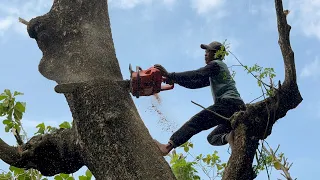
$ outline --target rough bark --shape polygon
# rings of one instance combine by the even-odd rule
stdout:
[[[74,119],[74,129],[77,151],[81,153],[83,164],[87,166],[98,180],[115,179],[164,179],[168,180],[175,179],[169,165],[161,155],[139,115],[127,88],[115,82],[123,79],[115,52],[110,26],[107,0],[55,0],[51,9],[47,14],[32,19],[28,25],[28,32],[31,38],[35,39],[43,54],[39,67],[40,73],[47,78],[55,81],[64,89],[76,82],[81,84],[65,95]],[[48,163],[41,166],[28,166],[42,171],[46,175],[53,175],[60,172],[59,165],[54,172]],[[63,139],[63,142],[74,142],[74,139]],[[42,155],[42,161],[46,162],[46,157]],[[13,159],[9,164],[15,164]],[[61,160],[62,166],[66,165]],[[72,168],[81,168],[77,166]],[[62,142],[55,142],[57,144]]]
[[[33,137],[25,144],[21,146],[17,147],[10,146],[5,143],[1,138],[0,141],[0,158],[6,163],[19,168],[29,169],[31,168],[39,170],[44,176],[52,176],[59,173],[64,173],[68,174],[73,173],[80,169],[84,165],[83,160],[79,146],[76,138],[74,129],[60,129],[52,133],[43,135],[38,135]]]
[[[223,176],[223,180],[246,180],[253,179],[254,177],[252,166],[254,155],[258,146],[258,140],[267,138],[271,134],[273,125],[276,121],[285,116],[288,111],[297,107],[303,100],[300,94],[296,80],[296,72],[294,60],[294,54],[291,48],[289,36],[291,27],[287,24],[286,15],[283,10],[282,0],[275,0],[275,5],[277,17],[277,21],[279,36],[279,40],[278,42],[283,56],[285,71],[285,79],[283,84],[279,83],[279,87],[274,96],[253,104],[247,105],[247,111],[235,113],[231,123],[234,130],[235,128],[235,137],[234,139],[235,143],[233,147],[231,157],[229,158],[228,165]]]

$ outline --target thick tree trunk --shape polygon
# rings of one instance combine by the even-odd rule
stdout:
[[[224,173],[223,180],[248,180],[253,179],[255,175],[252,168],[252,165],[255,153],[258,146],[258,142],[257,139],[253,139],[250,137],[253,137],[247,133],[251,131],[249,131],[247,126],[244,124],[240,124],[235,130],[234,147],[232,149],[232,153],[228,163],[229,164]]]
[[[115,179],[175,179],[169,165],[160,154],[148,131],[138,113],[127,88],[118,85],[114,80],[123,80],[115,53],[109,20],[107,0],[82,0],[78,1],[62,0],[55,0],[52,8],[49,13],[31,20],[28,29],[29,35],[37,40],[38,45],[43,52],[43,57],[39,65],[39,71],[47,78],[55,81],[59,84],[64,84],[84,82],[71,92],[65,94],[72,113],[79,146],[82,153],[84,163],[98,180]]]
[[[73,117],[80,120],[74,122],[77,127],[79,138],[81,141],[80,146],[85,154],[84,161],[97,179],[174,179],[168,163],[160,155],[140,117],[127,90],[114,83],[111,82],[107,85],[95,85],[79,88],[71,94],[66,96],[72,111]]]

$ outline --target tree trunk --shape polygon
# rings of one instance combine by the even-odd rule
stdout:
[[[236,134],[234,143],[234,147],[232,149],[232,153],[230,159],[229,157],[228,167],[224,172],[223,180],[248,180],[253,179],[255,175],[252,168],[252,165],[255,153],[258,146],[258,142],[257,139],[252,139],[250,135],[248,133],[249,131],[247,126],[243,124],[241,124],[235,130],[235,134]]]
[[[148,131],[139,115],[127,88],[121,86],[114,81],[123,79],[119,67],[114,48],[109,20],[107,0],[82,0],[78,1],[60,0],[55,0],[52,8],[48,14],[32,19],[28,26],[29,35],[37,40],[39,47],[43,52],[43,57],[39,65],[39,71],[47,78],[55,81],[59,84],[81,83],[72,91],[65,93],[73,117],[78,143],[82,153],[84,163],[98,180],[113,179],[175,179],[169,165],[160,154]]]

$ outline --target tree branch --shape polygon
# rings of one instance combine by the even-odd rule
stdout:
[[[199,104],[193,101],[191,101],[192,103],[204,109],[205,110],[206,110],[216,115],[217,116],[218,116],[223,119],[227,121],[230,121],[230,118],[228,118],[219,114],[218,113],[206,108]]]
[[[296,73],[294,57],[294,53],[291,48],[290,41],[290,37],[289,39],[290,34],[291,26],[287,24],[287,18],[286,20],[287,15],[286,11],[283,10],[283,7],[282,0],[275,0],[275,6],[277,18],[277,22],[278,28],[279,38],[278,42],[282,53],[285,67],[285,80],[284,84],[287,83],[296,83]]]
[[[31,138],[27,143],[17,147],[10,146],[6,143],[0,138],[0,158],[8,164],[19,168],[30,169],[32,168],[40,171],[42,175],[47,176],[52,176],[60,173],[64,173],[68,174],[73,173],[80,169],[84,164],[80,155],[80,149],[75,140],[74,129],[60,129],[55,132],[48,134],[42,135],[38,135]]]
[[[263,150],[269,155],[272,157],[273,161],[274,161],[281,167],[279,167],[283,172],[285,174],[281,174],[288,180],[293,180],[289,172],[290,166],[292,165],[288,166],[286,161],[288,160],[284,159],[284,163],[280,162],[282,161],[280,160],[276,157],[276,155],[270,147],[269,151],[263,144],[262,146]],[[278,147],[279,149],[279,146]]]
[[[223,180],[231,179],[244,180],[253,179],[254,176],[252,172],[252,165],[255,152],[258,147],[258,139],[264,139],[271,134],[273,124],[279,119],[285,116],[288,111],[297,107],[303,100],[299,91],[296,80],[296,74],[294,58],[294,54],[290,46],[289,34],[290,32],[290,26],[287,24],[286,15],[283,9],[281,0],[275,0],[275,5],[277,17],[279,37],[279,43],[285,66],[285,79],[282,85],[279,83],[278,91],[275,92],[275,96],[269,97],[262,101],[252,104],[247,105],[247,110],[235,113],[231,119],[231,126],[235,131],[234,144],[232,148],[232,153],[223,177]]]
[[[19,132],[15,129],[12,129],[13,134],[16,139],[16,140],[18,144],[19,146],[20,144],[20,146],[24,144],[24,143]]]

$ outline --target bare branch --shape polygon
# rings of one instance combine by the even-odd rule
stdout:
[[[12,131],[13,134],[16,139],[16,140],[18,144],[19,146],[20,144],[20,146],[24,144],[24,143],[21,137],[19,132],[18,131],[18,130],[13,128]]]
[[[9,164],[14,164],[14,163],[19,161],[20,157],[20,154],[18,153],[18,149],[19,148],[10,146],[7,144],[0,138],[0,158],[5,162]]]
[[[81,149],[76,143],[75,137],[73,129],[60,129],[50,134],[38,135],[33,137],[25,144],[21,146],[16,147],[10,146],[6,143],[0,138],[0,158],[8,164],[19,168],[30,169],[32,168],[40,171],[42,175],[47,176],[52,176],[60,173],[64,173],[69,174],[75,172],[81,168],[84,164],[82,161],[80,149]]]
[[[210,112],[220,117],[225,120],[230,121],[230,118],[225,117],[213,111],[206,108],[199,104],[194,102],[195,101],[191,101],[192,103]]]
[[[292,180],[291,176],[288,170],[290,169],[288,168],[289,166],[287,168],[287,161],[288,160],[284,159],[284,163],[283,163],[277,159],[279,158],[276,157],[276,155],[270,147],[269,151],[263,144],[262,146],[263,150],[269,155],[271,156],[274,162],[278,162],[277,163],[280,167],[280,168],[283,172],[284,173],[280,173],[288,180]]]
[[[264,94],[263,94],[258,97],[249,102],[249,104],[250,104],[256,100],[264,96]]]
[[[275,0],[275,4],[277,19],[279,38],[278,42],[282,53],[285,67],[285,82],[283,83],[296,83],[296,73],[294,57],[294,53],[291,48],[290,41],[290,37],[289,39],[290,34],[291,26],[287,24],[287,19],[286,19],[288,12],[287,14],[288,10],[284,11],[283,8],[282,0]]]
[[[28,26],[29,22],[24,19],[19,17],[19,22],[20,22]]]

